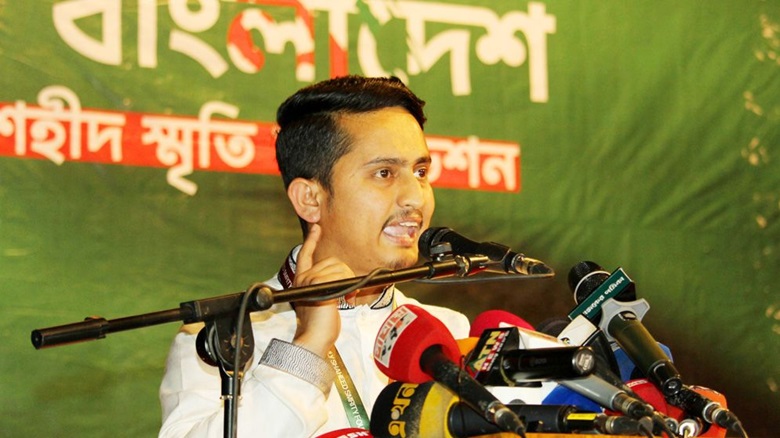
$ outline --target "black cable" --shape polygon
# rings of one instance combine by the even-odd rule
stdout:
[[[238,414],[238,381],[239,369],[241,361],[242,339],[241,334],[243,330],[244,316],[247,312],[248,302],[253,288],[249,287],[243,294],[238,312],[236,326],[236,340],[233,365],[233,378],[231,382],[231,392],[236,399],[234,402],[236,404],[230,420],[233,425],[233,436],[237,433],[236,429]],[[338,296],[344,296],[361,288],[379,274],[392,271],[390,269],[381,267],[373,270],[357,283],[339,292]]]
[[[742,421],[738,421],[735,425],[736,428],[738,428],[739,432],[740,433],[742,438],[748,438],[748,435],[741,422]]]
[[[238,377],[241,372],[239,369],[241,361],[240,357],[241,353],[243,340],[241,334],[243,330],[244,317],[248,305],[248,301],[251,294],[252,288],[247,288],[242,297],[238,313],[238,316],[236,324],[236,341],[233,366],[233,378],[231,382],[231,394],[236,398],[233,402],[235,403],[235,407],[232,412],[231,423],[234,425],[233,430],[235,436],[237,433],[236,428],[238,416],[238,381],[239,381]]]
[[[349,294],[359,289],[364,286],[379,274],[387,272],[391,272],[391,270],[387,268],[381,268],[381,267],[373,270],[366,275],[362,280],[351,286],[340,291],[337,296],[344,296]]]

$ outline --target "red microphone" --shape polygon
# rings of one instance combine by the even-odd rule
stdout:
[[[405,305],[397,308],[391,313],[380,328],[374,347],[374,359],[378,368],[390,378],[399,381],[414,383],[423,383],[432,379],[438,382],[461,398],[461,400],[503,431],[524,435],[525,428],[523,423],[515,413],[510,410],[485,388],[457,365],[461,357],[458,345],[444,324],[422,308],[412,305]]]
[[[480,337],[485,330],[490,329],[510,327],[518,327],[530,330],[535,330],[532,325],[522,318],[507,311],[494,309],[483,312],[475,317],[471,325],[469,337]]]
[[[403,305],[394,310],[383,323],[377,335],[374,347],[374,357],[376,365],[386,375],[392,379],[404,382],[417,383],[423,383],[431,380],[431,375],[423,369],[421,360],[424,353],[429,349],[438,349],[445,358],[454,363],[459,363],[461,359],[460,348],[443,323],[420,307],[412,305]]]

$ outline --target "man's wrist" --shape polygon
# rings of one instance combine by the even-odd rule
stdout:
[[[277,339],[272,339],[260,360],[260,364],[291,374],[314,385],[327,395],[335,378],[334,371],[322,357],[300,346]]]

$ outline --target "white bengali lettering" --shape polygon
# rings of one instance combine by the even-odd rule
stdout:
[[[191,196],[197,192],[197,185],[193,182],[183,178],[193,172],[193,154],[194,133],[199,123],[180,118],[157,116],[144,116],[141,120],[141,125],[145,130],[142,134],[141,140],[143,145],[156,145],[156,157],[163,165],[170,166],[165,179],[170,185]]]
[[[257,125],[250,123],[233,122],[216,120],[211,120],[212,115],[218,114],[232,118],[237,118],[239,111],[237,107],[223,102],[208,102],[202,106],[199,115],[199,143],[200,147],[199,154],[199,165],[203,168],[210,168],[210,148],[212,136],[214,148],[222,161],[229,166],[235,168],[242,168],[248,166],[255,158],[255,145],[251,137],[257,134],[258,130]]]
[[[217,28],[223,8],[218,0],[198,0],[194,9],[187,0],[173,0],[168,3],[168,17],[160,17],[155,0],[139,0],[137,12],[137,62],[143,68],[156,68],[158,64],[157,41],[159,23],[168,18],[174,25],[169,32],[168,49],[192,58],[214,78],[223,76],[231,67],[221,54],[225,52],[233,67],[246,74],[255,74],[263,68],[266,53],[283,55],[292,47],[295,57],[295,74],[298,81],[311,82],[315,77],[315,18],[327,19],[331,75],[346,74],[350,16],[360,16],[357,39],[357,57],[364,74],[371,76],[393,74],[408,82],[408,77],[428,72],[440,61],[448,57],[451,92],[457,96],[472,94],[471,60],[475,59],[487,65],[502,63],[514,68],[527,64],[530,101],[546,103],[549,99],[547,36],[557,31],[556,16],[547,13],[545,3],[529,1],[527,11],[513,10],[500,15],[487,7],[405,0],[303,0],[282,5],[293,10],[294,18],[276,18],[281,3],[275,0],[255,0],[231,17],[225,48],[214,47],[199,36]],[[85,57],[105,64],[119,66],[122,60],[123,37],[131,33],[122,31],[122,0],[67,0],[53,4],[53,20],[58,33],[66,44]],[[377,42],[377,31],[393,20],[406,20],[405,32],[402,43],[406,50],[406,66],[384,67],[378,54],[379,48],[394,45],[392,41]],[[81,19],[100,16],[102,33],[97,39],[83,31],[77,24]],[[455,26],[432,33],[430,24],[441,24]],[[261,42],[256,45],[252,33],[259,33]],[[472,44],[475,56],[471,56]]]
[[[14,135],[15,153],[20,156],[25,155],[28,145],[32,152],[39,154],[58,165],[62,164],[66,158],[62,150],[69,136],[69,158],[76,160],[82,157],[82,147],[86,144],[88,152],[97,152],[107,143],[110,147],[111,162],[120,162],[122,158],[122,132],[126,116],[97,111],[82,111],[79,97],[71,90],[65,86],[54,85],[43,88],[38,96],[39,108],[29,107],[23,101],[18,101],[12,106],[7,106],[0,110],[0,135],[8,137]],[[82,125],[86,125],[86,141],[82,140]],[[28,122],[30,138],[27,137]]]
[[[513,191],[517,189],[517,160],[520,155],[519,145],[515,144],[494,142],[482,140],[475,136],[470,136],[465,139],[455,139],[440,137],[426,137],[432,160],[428,178],[433,182],[440,178],[445,169],[467,173],[467,187],[475,189],[481,187],[483,182],[495,186],[503,181],[505,190]]]
[[[194,160],[195,139],[196,133],[198,138],[198,168],[207,168],[211,167],[211,155],[212,137],[214,141],[214,147],[220,159],[231,168],[242,168],[248,166],[255,157],[255,145],[250,136],[256,135],[258,127],[254,124],[211,119],[212,115],[219,114],[234,118],[238,115],[238,110],[235,106],[222,102],[208,102],[202,106],[197,120],[174,117],[156,116],[144,116],[141,121],[141,125],[145,130],[142,134],[142,145],[156,145],[156,156],[161,163],[170,167],[166,178],[169,184],[187,194],[193,196],[197,191],[197,185],[184,177],[192,174],[195,165]]]
[[[120,65],[122,57],[122,0],[67,0],[55,3],[52,7],[52,15],[54,26],[63,41],[79,53],[89,59],[108,65]],[[77,26],[76,21],[96,15],[100,15],[102,32],[100,39],[96,39]]]

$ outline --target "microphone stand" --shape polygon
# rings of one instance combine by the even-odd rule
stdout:
[[[414,280],[456,276],[464,277],[486,269],[491,262],[483,255],[465,256],[455,255],[444,260],[427,262],[419,266],[319,284],[276,291],[262,283],[253,283],[244,292],[184,302],[177,308],[109,320],[102,317],[88,317],[84,321],[34,330],[30,333],[32,344],[37,349],[46,348],[84,341],[102,339],[108,334],[166,323],[180,321],[186,324],[204,322],[206,326],[199,332],[196,344],[198,353],[206,363],[219,367],[222,381],[222,398],[224,402],[224,437],[236,437],[237,412],[236,401],[240,392],[240,383],[244,368],[254,350],[254,341],[249,316],[250,312],[266,310],[276,303],[310,300],[326,300],[340,297],[348,293],[353,286],[365,287],[386,285]]]

